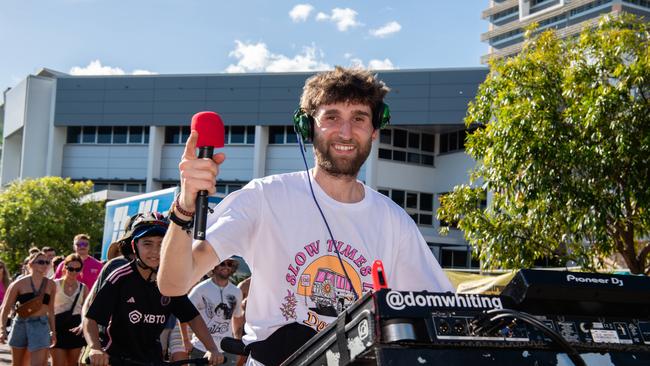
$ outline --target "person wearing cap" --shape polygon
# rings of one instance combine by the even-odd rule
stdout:
[[[90,294],[84,303],[83,312],[85,314],[91,302],[98,291],[106,280],[107,276],[111,274],[116,269],[132,261],[135,257],[131,246],[132,234],[132,226],[136,219],[141,218],[146,214],[138,213],[133,215],[125,222],[123,235],[116,241],[110,244],[107,251],[107,261],[102,268],[97,280],[90,291]]]
[[[169,223],[160,213],[147,213],[133,221],[131,243],[135,256],[134,260],[112,272],[98,291],[85,316],[84,325],[84,332],[90,351],[88,356],[91,365],[100,366],[110,365],[114,366],[127,365],[138,362],[155,364],[162,363],[162,352],[159,337],[169,316],[173,314],[182,322],[187,322],[207,348],[206,356],[211,366],[223,362],[223,357],[215,344],[201,316],[186,295],[172,297],[162,296],[156,284],[156,275],[160,260],[160,251],[162,240]],[[103,344],[99,340],[98,325],[107,326],[107,342]]]
[[[233,331],[235,327],[234,319],[242,315],[242,292],[238,287],[231,283],[229,279],[237,270],[239,262],[232,257],[223,261],[213,268],[208,279],[201,282],[191,290],[188,296],[199,312],[206,323],[214,341],[222,352],[221,340],[226,337],[233,337]],[[194,334],[191,340],[193,348],[190,354],[191,358],[199,357],[205,350],[205,346]],[[232,354],[226,354],[229,365],[235,365],[238,357]]]
[[[98,260],[90,255],[90,237],[86,234],[77,234],[73,240],[73,246],[74,252],[82,258],[83,262],[83,271],[79,279],[87,288],[91,288],[97,279],[102,268],[102,263]],[[60,279],[63,275],[64,262],[60,263],[55,272],[54,279]]]
[[[82,314],[86,314],[97,293],[108,277],[114,270],[130,262],[134,259],[134,254],[131,246],[132,234],[132,225],[136,219],[143,217],[144,213],[138,213],[130,217],[125,223],[122,236],[116,241],[110,244],[107,253],[107,257],[108,261],[104,264],[96,282],[95,282],[88,295],[83,303]],[[107,342],[105,327],[98,325],[100,341]],[[84,347],[82,359],[88,357],[90,351],[90,347]]]

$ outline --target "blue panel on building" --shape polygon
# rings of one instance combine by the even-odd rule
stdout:
[[[126,124],[183,125],[198,111],[213,110],[227,117],[233,125],[267,125],[290,124],[291,113],[298,105],[305,79],[314,73],[284,73],[286,74],[188,75],[160,76],[162,75],[95,77],[60,77],[57,84],[57,101],[54,120],[56,126],[77,125],[119,125]],[[487,73],[487,68],[443,70],[405,70],[380,72],[379,76],[394,90],[386,98],[393,111],[394,125],[409,124],[421,125],[461,123],[465,115],[467,101],[474,97],[479,83],[483,81]]]
[[[130,77],[111,78],[106,79],[106,89],[122,89],[126,90],[135,89],[150,89],[154,87],[154,79],[147,76],[136,76]]]

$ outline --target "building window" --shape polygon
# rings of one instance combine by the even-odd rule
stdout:
[[[93,191],[96,192],[104,190],[109,190],[129,192],[138,193],[142,193],[146,192],[146,183],[143,181],[124,181],[102,180],[93,181]]]
[[[243,186],[244,185],[240,182],[219,182],[216,184],[216,188],[218,193],[229,194],[242,188]]]
[[[165,189],[174,187],[178,187],[179,185],[179,183],[177,182],[173,183],[167,182],[161,184],[162,189]]]
[[[440,154],[449,153],[459,151],[464,151],[467,132],[463,128],[463,130],[456,131],[448,133],[440,134]]]
[[[228,137],[229,137],[229,143],[236,144],[245,142],[245,135],[246,131],[245,126],[231,126]]]
[[[102,144],[110,144],[112,141],[112,127],[108,126],[100,126],[99,128],[98,126],[97,139],[97,143]]]
[[[255,140],[255,126],[224,126],[224,144],[254,144]],[[185,144],[189,136],[191,131],[189,126],[168,126],[165,130],[165,144]],[[145,138],[148,142],[148,129],[145,129]]]
[[[81,127],[75,126],[71,126],[67,128],[67,143],[82,144],[148,144],[149,140],[149,126],[85,126]]]
[[[96,127],[94,126],[84,126],[82,129],[82,143],[90,144],[94,144],[96,141]]]
[[[381,130],[380,135],[380,147],[378,150],[378,156],[380,159],[397,161],[417,165],[421,165],[434,166],[434,157],[435,137],[433,134],[421,133],[394,128]]]
[[[449,248],[442,247],[441,250],[441,263],[440,263],[443,268],[467,268],[468,251]]]
[[[624,3],[628,3],[643,7],[648,8],[650,8],[650,0],[623,0]],[[607,2],[611,2],[609,1],[604,1]]]
[[[254,144],[255,142],[255,126],[247,126],[246,129],[246,143],[249,144]]]
[[[378,192],[388,197],[405,210],[410,217],[420,226],[433,226],[433,193],[427,193],[385,188],[379,188]]]
[[[81,141],[81,127],[75,126],[69,126],[71,127],[67,127],[67,137],[66,142],[69,143],[80,143]]]
[[[289,144],[298,143],[297,136],[294,130],[293,126],[269,126],[269,144]]]
[[[191,131],[190,126],[166,126],[165,129],[165,144],[185,144],[190,135]]]
[[[131,143],[142,143],[143,139],[143,134],[144,130],[142,126],[133,126],[129,127],[129,135],[128,142]]]

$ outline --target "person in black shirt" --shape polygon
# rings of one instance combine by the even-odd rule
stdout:
[[[224,361],[214,342],[202,318],[187,296],[169,297],[161,295],[155,282],[157,269],[159,264],[161,243],[169,222],[156,212],[145,216],[133,223],[133,237],[132,244],[136,256],[135,260],[113,271],[100,289],[85,315],[84,328],[86,339],[91,350],[89,356],[91,365],[102,366],[109,364],[109,356],[111,366],[127,365],[132,361],[156,365],[162,363],[162,351],[159,337],[169,316],[173,314],[182,322],[187,322],[208,349],[205,356],[213,366]],[[107,326],[107,342],[101,345],[98,333],[98,324]]]

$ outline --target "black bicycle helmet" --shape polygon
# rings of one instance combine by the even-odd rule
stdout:
[[[148,269],[152,271],[150,275],[157,272],[157,268],[148,267],[140,258],[136,243],[140,238],[151,236],[164,236],[169,225],[169,220],[159,212],[147,212],[140,214],[133,220],[130,233],[132,250],[136,257],[136,261],[137,265],[144,269]]]

